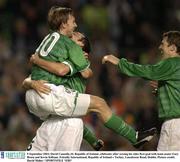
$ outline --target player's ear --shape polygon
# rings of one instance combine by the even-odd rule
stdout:
[[[173,44],[170,46],[170,50],[173,52],[176,52],[177,51],[177,47]]]
[[[66,23],[62,23],[60,27],[61,30],[66,28]]]

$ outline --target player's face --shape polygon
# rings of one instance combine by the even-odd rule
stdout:
[[[75,42],[77,43],[75,44],[77,44],[81,47],[85,46],[84,45],[82,39],[83,41],[84,35],[78,32],[74,32],[72,35],[71,39]]]
[[[169,56],[171,52],[170,51],[170,47],[167,41],[167,37],[164,37],[159,47],[159,48],[162,52],[162,53],[165,58],[169,57]]]
[[[64,28],[66,29],[67,36],[70,36],[68,37],[72,36],[72,35],[74,31],[77,26],[75,19],[76,18],[72,15],[69,15],[69,17],[67,21],[68,22],[64,24]]]

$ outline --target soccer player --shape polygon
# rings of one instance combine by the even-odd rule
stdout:
[[[30,76],[29,78],[27,78],[23,81],[23,85],[22,85],[25,90],[32,89],[34,89],[41,97],[41,93],[49,94],[51,90],[46,84],[45,86],[46,81],[42,80],[37,81],[35,80],[31,80]],[[82,34],[78,32],[74,32],[71,39],[77,43],[83,50],[84,54],[86,58],[87,60],[88,58],[88,56],[91,50],[89,41],[87,37],[86,37]],[[83,135],[83,139],[84,139],[97,151],[101,149],[104,145],[104,143],[101,139],[97,139],[95,135],[85,126],[84,125]],[[92,75],[92,72],[89,72],[89,74],[81,72],[82,77],[86,78],[86,79]],[[35,144],[36,145],[35,141],[32,146],[32,143],[30,147],[32,151],[34,148],[32,148]],[[34,55],[32,55],[31,59],[33,60],[35,59]],[[40,132],[42,128],[42,126],[38,131]],[[72,140],[71,138],[71,141],[76,138],[74,136]],[[35,136],[34,140],[37,138]],[[57,150],[58,150],[58,148],[54,148]],[[58,130],[58,127],[57,128]],[[59,128],[60,130],[60,127]],[[48,151],[48,148],[47,149]]]
[[[123,58],[119,59],[112,55],[107,55],[103,57],[102,62],[104,63],[109,62],[117,66],[118,70],[123,73],[129,76],[134,77],[141,77],[146,79],[158,81],[158,91],[157,95],[158,99],[159,117],[163,122],[161,130],[160,137],[157,149],[159,151],[180,151],[180,131],[179,127],[180,123],[180,31],[170,31],[163,34],[162,42],[159,48],[162,52],[162,59],[157,64],[153,65],[144,65],[136,64],[129,62]]]
[[[48,23],[52,32],[47,36],[45,38],[35,52],[42,58],[37,62],[33,62],[39,66],[33,65],[31,76],[33,80],[46,80],[51,88],[51,93],[48,95],[42,94],[43,98],[39,97],[39,95],[33,90],[28,90],[26,93],[26,102],[29,108],[33,113],[42,117],[52,114],[57,116],[72,117],[80,117],[85,115],[89,112],[96,112],[100,119],[104,124],[108,128],[112,130],[118,134],[128,139],[133,145],[145,142],[150,140],[153,136],[156,131],[157,130],[153,129],[141,133],[135,131],[131,126],[124,122],[122,118],[117,116],[113,114],[111,110],[107,104],[102,98],[95,96],[87,94],[81,93],[85,87],[82,83],[81,77],[79,79],[80,72],[84,72],[88,71],[89,63],[84,57],[81,48],[74,42],[68,38],[72,35],[75,27],[77,26],[75,22],[75,18],[72,13],[72,9],[58,7],[54,7],[50,9],[48,16]],[[49,64],[45,66],[46,61],[49,60]],[[59,64],[60,61],[63,64]]]

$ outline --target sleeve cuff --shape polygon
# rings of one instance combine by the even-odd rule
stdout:
[[[66,65],[70,68],[70,74],[68,74],[69,76],[73,74],[73,69],[70,63],[66,61],[63,61],[65,62],[61,62]]]
[[[121,72],[122,72],[122,62],[124,61],[128,61],[126,59],[122,58],[119,60],[119,63],[117,65],[118,70]]]
[[[90,67],[90,63],[86,66],[88,67],[86,67],[82,70],[78,72],[83,72],[84,71]]]

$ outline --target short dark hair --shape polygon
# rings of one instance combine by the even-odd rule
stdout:
[[[66,23],[69,17],[69,15],[73,15],[73,12],[71,8],[60,7],[58,6],[55,6],[51,7],[48,13],[48,24],[50,29],[54,31],[58,30],[62,23]]]
[[[82,40],[82,41],[84,45],[82,48],[83,51],[87,53],[90,53],[91,51],[90,41],[89,41],[88,37],[84,35],[83,39]]]
[[[176,53],[177,52],[180,56],[180,32],[178,31],[170,31],[168,32],[167,32],[163,34],[163,38],[166,37],[167,37],[167,41],[169,45],[175,45],[177,49]]]

